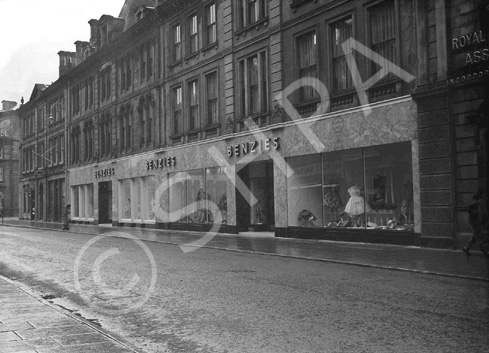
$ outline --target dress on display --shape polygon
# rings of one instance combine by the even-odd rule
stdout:
[[[361,190],[359,186],[355,185],[348,189],[348,192],[351,196],[345,208],[344,212],[352,216],[357,216],[365,213],[371,211],[370,206],[366,203],[365,203],[364,199],[361,195]]]
[[[333,183],[324,186],[324,192],[323,205],[327,207],[331,208],[333,215],[333,221],[337,221],[339,218],[338,213],[338,209],[343,205],[339,191],[339,184]]]

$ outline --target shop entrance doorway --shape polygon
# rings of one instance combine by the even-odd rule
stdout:
[[[98,223],[101,224],[108,223],[112,223],[112,182],[99,182],[99,197],[98,201],[99,219]]]
[[[259,162],[251,163],[243,167],[238,171],[238,175],[254,196],[257,201],[255,205],[250,205],[249,201],[249,195],[245,196],[236,188],[236,203],[237,225],[239,233],[249,231],[255,232],[266,231],[273,231],[275,227],[274,202],[274,190],[273,161],[267,161],[265,162]]]

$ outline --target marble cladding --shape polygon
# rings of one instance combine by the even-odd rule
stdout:
[[[108,162],[72,169],[70,173],[70,185],[78,185],[94,183],[94,193],[98,193],[98,182],[112,180],[113,210],[113,219],[118,219],[117,211],[118,180],[154,175],[159,186],[156,191],[158,210],[155,214],[159,222],[169,222],[168,173],[221,166],[226,166],[226,173],[230,179],[228,186],[228,224],[236,226],[236,209],[231,206],[236,204],[235,169],[236,164],[246,163],[274,158],[276,162],[274,168],[275,211],[277,227],[287,227],[287,183],[285,158],[316,153],[409,141],[413,141],[413,179],[415,191],[415,201],[419,199],[419,178],[414,177],[420,172],[417,160],[418,153],[417,134],[417,117],[416,104],[410,99],[404,98],[387,104],[377,104],[372,106],[369,115],[359,109],[312,119],[308,122],[302,122],[301,128],[296,124],[280,124],[255,133],[226,135],[217,140],[167,148],[163,151],[154,151],[123,158]],[[280,137],[280,146],[278,152],[250,154],[240,159],[227,156],[227,147],[257,140],[261,141],[272,137]],[[176,160],[175,166],[146,170],[146,161],[174,156]],[[323,144],[323,148],[318,151],[311,143],[303,127],[309,128]],[[115,176],[95,178],[95,171],[114,167]],[[419,223],[415,228],[421,228]]]

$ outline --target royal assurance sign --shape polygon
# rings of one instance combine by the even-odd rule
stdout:
[[[447,82],[448,85],[453,85],[481,79],[485,78],[489,78],[489,43],[487,38],[487,34],[482,31],[470,32],[459,37],[455,37],[451,39],[451,47],[454,69],[449,72]]]

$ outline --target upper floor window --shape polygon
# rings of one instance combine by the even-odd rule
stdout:
[[[4,159],[5,157],[4,147],[2,145],[0,148],[0,159]]]
[[[241,28],[248,26],[260,20],[266,16],[266,4],[267,0],[238,0],[239,22]]]
[[[302,86],[300,90],[301,100],[308,100],[318,98],[318,92],[313,87],[311,78],[317,78],[317,36],[315,31],[313,31],[302,35],[297,38],[299,73],[299,77],[306,80],[309,84]]]
[[[239,61],[239,85],[238,85],[240,101],[240,113],[242,117],[245,117],[263,112],[268,111],[268,91],[267,86],[268,72],[267,57],[266,52],[263,51]]]
[[[189,53],[191,54],[197,52],[199,48],[198,45],[198,22],[197,15],[193,15],[189,17],[188,22],[189,44],[188,49],[189,47]]]
[[[180,86],[173,88],[172,94],[173,116],[173,130],[174,134],[178,134],[178,133],[182,132],[183,128],[182,123],[182,88],[183,87]]]
[[[3,182],[4,180],[4,168],[2,167],[0,167],[0,182]]]
[[[206,45],[210,45],[216,42],[217,40],[217,36],[216,13],[216,4],[214,3],[210,3],[212,4],[207,5],[205,11],[206,28],[205,31],[206,32],[205,37],[205,43]]]
[[[172,51],[172,58],[174,62],[180,61],[181,59],[181,26],[178,24],[172,28],[172,42],[173,46]]]
[[[72,114],[75,115],[79,113],[80,111],[80,87],[79,85],[75,85],[71,90],[71,100]]]
[[[206,76],[206,84],[207,106],[207,124],[213,124],[218,122],[218,101],[217,97],[218,87],[217,72],[212,72]]]
[[[140,48],[140,81],[141,83],[146,79],[146,75],[147,63],[146,65],[148,53],[146,50],[146,46],[144,45],[143,44]]]
[[[193,130],[199,128],[199,95],[198,80],[194,80],[188,83],[189,103],[189,130]]]
[[[120,87],[120,91],[123,92],[129,89],[131,85],[132,74],[131,67],[130,55],[126,55],[126,56],[122,58],[119,62]]]
[[[102,102],[103,102],[110,99],[111,95],[111,67],[109,66],[102,70],[100,74],[100,81],[101,93],[100,97]]]
[[[353,87],[352,78],[342,46],[345,41],[352,37],[352,17],[350,16],[331,24],[332,44],[332,68],[333,88],[335,92],[346,90]]]
[[[395,5],[394,0],[388,0],[368,8],[370,34],[370,39],[371,49],[382,57],[381,62],[383,66],[387,65],[387,60],[396,63],[397,59],[396,50],[396,28]],[[371,72],[374,75],[380,67],[372,61]]]
[[[147,57],[147,61],[146,59],[147,67],[147,77],[148,79],[153,75],[153,71],[154,51],[154,47],[152,42],[150,42],[146,45]]]

